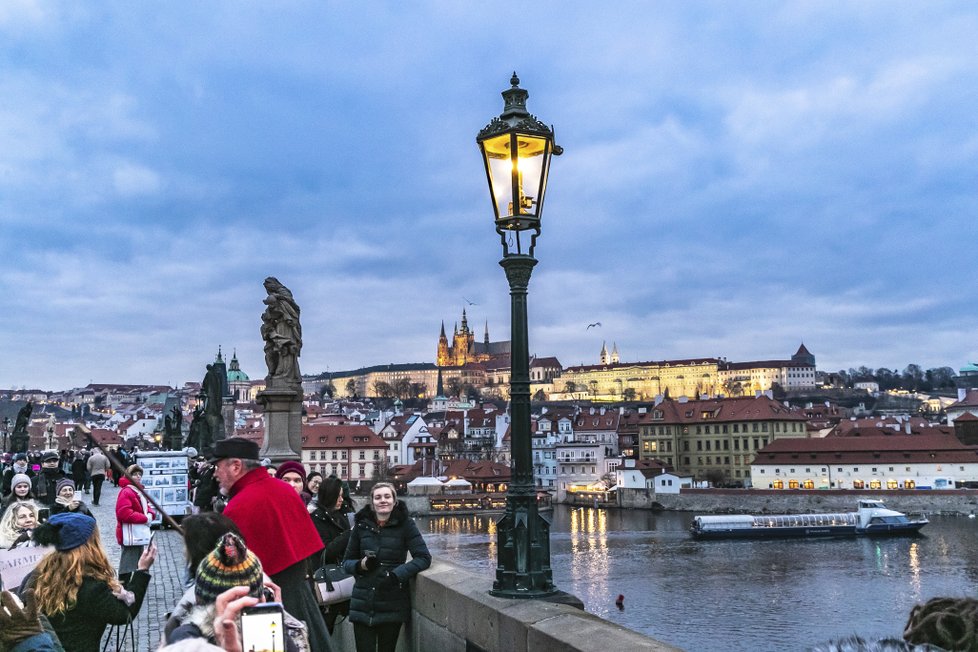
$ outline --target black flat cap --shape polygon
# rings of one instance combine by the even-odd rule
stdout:
[[[259,457],[259,448],[258,444],[250,440],[239,437],[231,437],[216,442],[212,451],[209,457],[209,461],[215,461],[220,459],[233,458],[252,460],[258,461]]]

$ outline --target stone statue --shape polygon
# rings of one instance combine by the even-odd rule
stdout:
[[[206,367],[207,371],[202,382],[200,398],[202,399],[202,416],[199,426],[199,441],[194,445],[199,451],[210,450],[216,440],[224,439],[225,434],[225,425],[222,410],[222,384],[219,371],[216,365],[208,364]],[[195,410],[195,419],[197,418]]]
[[[19,411],[16,418],[15,425],[10,441],[12,453],[28,452],[29,437],[27,429],[33,409],[32,401],[28,401]]]
[[[261,334],[265,343],[264,348],[266,363],[268,370],[266,381],[267,389],[293,389],[301,392],[301,378],[298,361],[302,345],[302,336],[299,316],[300,310],[293,297],[292,293],[274,277],[267,277],[263,283],[268,295],[264,301],[266,308],[262,316]]]
[[[183,420],[183,416],[179,406],[174,405],[172,409],[172,415],[168,416],[169,424],[166,434],[169,445],[171,450],[179,450],[183,448],[182,424]]]
[[[202,405],[198,404],[194,409],[191,424],[189,430],[186,446],[195,448],[202,454],[206,454],[202,445],[202,431],[204,420],[204,411]]]

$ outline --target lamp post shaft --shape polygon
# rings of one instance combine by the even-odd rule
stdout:
[[[549,530],[550,524],[538,511],[533,475],[532,462],[527,302],[527,289],[532,270],[537,261],[530,255],[506,255],[500,263],[506,273],[511,295],[511,377],[510,390],[512,477],[507,492],[506,512],[497,524],[497,570],[492,595],[513,598],[538,598],[555,594],[550,565]]]

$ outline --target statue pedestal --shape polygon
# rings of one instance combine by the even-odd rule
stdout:
[[[259,392],[256,398],[259,403],[264,406],[265,435],[260,455],[269,458],[276,465],[285,460],[301,460],[301,425],[302,395],[293,390],[272,388]]]

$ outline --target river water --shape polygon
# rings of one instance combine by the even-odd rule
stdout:
[[[560,506],[555,507],[551,532],[551,562],[556,586],[582,599],[588,612],[692,652],[802,650],[831,639],[854,634],[868,638],[900,635],[913,605],[936,596],[975,597],[978,575],[978,518],[932,516],[919,537],[746,541],[693,541],[687,533],[694,514]],[[494,578],[496,559],[494,515],[420,517],[418,523],[433,554]],[[625,595],[624,610],[614,606],[618,594]]]

